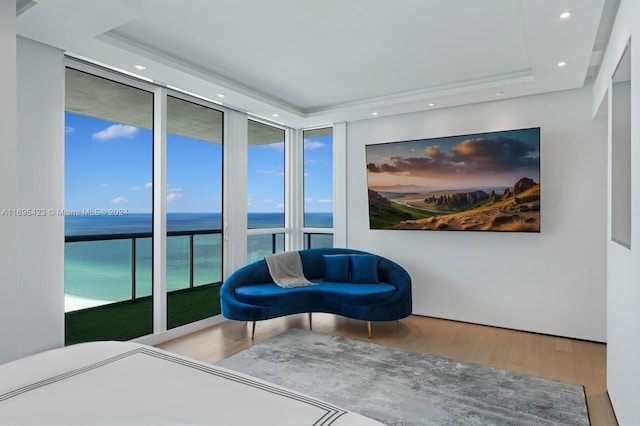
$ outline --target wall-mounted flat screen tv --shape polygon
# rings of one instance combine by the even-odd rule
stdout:
[[[365,145],[367,174],[370,229],[417,230],[448,230],[540,232],[540,127],[533,128]]]

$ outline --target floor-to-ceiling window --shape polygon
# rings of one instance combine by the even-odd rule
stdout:
[[[212,103],[111,72],[81,64],[66,68],[65,210],[60,213],[65,215],[65,335],[67,344],[95,340],[127,340],[214,316],[220,314],[219,291],[223,276],[222,230],[223,131],[224,113]],[[166,200],[166,234],[159,237],[166,239],[166,256],[155,260],[166,279],[166,304],[158,302],[153,290],[159,277],[154,275],[154,212],[154,176],[158,179],[158,169],[163,177]],[[154,138],[154,125],[158,134],[166,134],[166,162],[162,167],[154,162],[154,151],[164,148],[163,138]],[[154,310],[165,313],[166,321],[154,325]],[[161,113],[154,97],[165,100],[166,111]],[[164,117],[160,126],[154,117]]]
[[[303,166],[304,214],[303,227],[305,248],[333,247],[333,130],[331,126],[323,128],[306,130],[303,133]]]
[[[248,121],[248,166],[247,180],[248,226],[247,252],[248,262],[258,260],[267,255],[285,250],[285,193],[285,141],[286,133],[284,129],[252,120]]]
[[[219,289],[226,274],[223,252],[239,240],[247,243],[247,263],[267,255],[302,246],[302,234],[306,247],[324,247],[333,245],[333,193],[332,128],[305,130],[303,146],[300,132],[247,118],[247,133],[229,131],[233,140],[226,141],[225,119],[232,123],[240,114],[211,101],[138,79],[70,60],[66,73],[65,208],[65,250],[66,344],[95,340],[126,340],[164,331],[220,314]],[[222,217],[223,187],[227,203],[231,197],[239,197],[247,202],[247,216],[230,210]],[[235,158],[223,149],[224,144],[246,146],[247,157]],[[247,177],[246,194],[243,180],[224,179],[223,164],[226,170],[242,171]],[[223,232],[231,222],[234,230],[231,241]],[[292,150],[287,150],[290,137],[297,141]],[[303,207],[301,184],[304,188],[305,199]]]
[[[166,253],[167,329],[175,327],[220,314],[219,290],[222,280],[222,177],[223,149],[223,112],[206,106],[170,95],[167,99],[167,159],[166,172],[167,248]]]
[[[65,313],[65,335],[67,344],[91,340],[125,340],[152,333],[153,328],[152,285],[152,217],[153,196],[151,191],[153,151],[153,93],[123,78],[118,82],[73,69],[66,68],[65,155]]]

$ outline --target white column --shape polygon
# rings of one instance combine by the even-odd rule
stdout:
[[[223,281],[230,273],[247,264],[247,176],[248,130],[247,115],[234,111],[229,111],[225,113],[224,171],[223,210]]]
[[[18,72],[17,87],[20,94],[17,104],[18,118],[17,175],[17,207],[29,214],[18,216],[17,260],[19,353],[20,357],[63,346],[64,339],[64,216],[58,214],[64,207],[64,73],[63,55],[61,50],[18,36],[17,45],[17,66]]]
[[[287,243],[286,250],[297,250],[302,249],[304,245],[302,229],[304,221],[304,190],[303,141],[302,130],[298,129],[288,131],[289,136],[285,151],[286,156],[285,160],[286,178],[285,186],[286,190],[285,204],[287,213],[287,222],[285,226],[289,229],[286,235]]]
[[[0,146],[0,332],[0,364],[15,359],[18,355],[18,332],[17,324],[18,312],[17,263],[17,218],[3,213],[4,209],[15,209],[17,205],[17,91],[16,83],[17,77],[16,35],[16,3],[11,1],[0,1],[0,54],[2,61],[0,69],[0,132],[2,139]]]
[[[154,92],[153,137],[153,240],[153,323],[154,333],[160,333],[167,329],[166,255],[166,235],[167,231],[166,212],[166,129],[167,103],[166,90],[162,88],[156,88]]]
[[[334,243],[334,247],[348,247],[347,236],[347,170],[348,161],[347,154],[347,122],[340,122],[334,123],[333,132],[334,185],[334,213],[333,217],[334,235],[333,239]]]

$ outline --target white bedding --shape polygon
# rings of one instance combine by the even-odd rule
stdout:
[[[141,344],[117,342],[93,342],[45,352],[0,366],[0,425],[244,425],[295,425],[372,426],[381,424],[373,420],[269,383],[224,368],[203,363]]]

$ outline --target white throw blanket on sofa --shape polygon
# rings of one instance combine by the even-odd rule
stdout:
[[[300,256],[297,251],[292,251],[266,256],[265,258],[271,276],[276,284],[284,288],[290,288],[317,285],[310,281],[304,276],[302,264]]]

